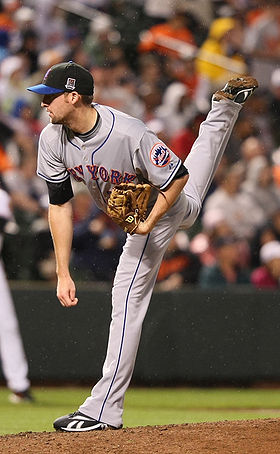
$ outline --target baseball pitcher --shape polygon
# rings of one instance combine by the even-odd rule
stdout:
[[[190,227],[198,216],[203,201],[225,148],[242,105],[258,85],[252,77],[242,77],[229,81],[225,87],[214,95],[212,108],[201,126],[199,136],[184,163],[151,131],[140,121],[110,107],[93,103],[93,78],[90,72],[74,62],[66,62],[55,65],[48,70],[42,83],[27,89],[43,96],[41,106],[47,110],[51,123],[41,132],[38,155],[38,175],[45,179],[49,190],[49,220],[55,250],[57,266],[57,296],[62,306],[71,307],[78,303],[75,286],[69,271],[72,236],[72,208],[71,201],[73,194],[70,177],[87,186],[97,205],[127,232],[127,239],[116,271],[112,293],[112,314],[107,351],[102,377],[92,390],[91,394],[74,413],[59,418],[53,423],[56,430],[78,432],[122,427],[122,420],[124,396],[133,372],[143,322],[150,300],[161,261],[171,239],[180,226]]]

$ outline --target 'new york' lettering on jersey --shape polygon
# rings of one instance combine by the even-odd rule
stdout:
[[[113,186],[122,182],[128,183],[133,182],[137,183],[139,174],[159,188],[164,189],[172,180],[181,164],[180,160],[164,143],[160,142],[154,133],[148,130],[145,124],[141,121],[109,107],[93,104],[100,116],[100,124],[92,138],[84,143],[79,137],[73,136],[69,137],[69,132],[61,125],[50,124],[44,128],[40,137],[38,151],[38,163],[37,172],[39,176],[50,182],[61,182],[67,179],[70,174],[76,181],[86,184],[96,203],[102,210],[106,211],[108,197]],[[153,190],[150,201],[152,205],[157,197],[157,191]]]
[[[133,182],[136,178],[136,174],[128,174],[126,171],[123,175],[120,171],[113,169],[107,169],[103,166],[99,166],[94,164],[95,165],[86,165],[86,169],[91,175],[91,179],[96,180],[100,179],[105,182],[110,181],[111,185],[116,185],[122,183],[129,183]],[[75,180],[79,182],[81,181],[85,182],[83,169],[81,165],[72,168],[68,168],[67,171],[72,175]]]

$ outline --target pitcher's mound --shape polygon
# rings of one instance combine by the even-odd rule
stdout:
[[[160,426],[148,426],[122,429],[117,431],[109,430],[84,433],[28,432],[15,435],[0,436],[0,453],[8,454],[109,454],[215,454],[280,454],[280,419],[263,419],[265,420],[228,421],[209,423],[188,424]]]

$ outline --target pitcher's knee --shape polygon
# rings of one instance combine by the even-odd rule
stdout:
[[[194,200],[192,200],[192,204],[190,206],[190,210],[186,215],[186,216],[183,220],[181,227],[188,228],[190,228],[195,222],[201,210],[201,204],[198,203]]]

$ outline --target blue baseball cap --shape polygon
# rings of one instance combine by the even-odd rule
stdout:
[[[92,96],[94,89],[94,81],[90,72],[85,68],[71,61],[69,62],[65,62],[54,65],[47,71],[41,84],[29,87],[26,89],[32,92],[43,95],[63,93],[64,92],[71,92],[75,91],[82,95]]]

